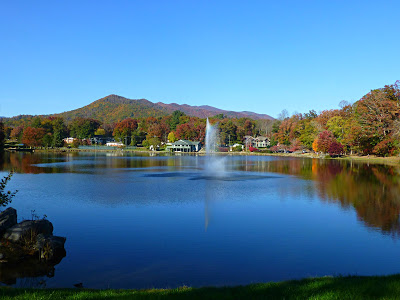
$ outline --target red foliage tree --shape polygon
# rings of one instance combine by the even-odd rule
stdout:
[[[387,138],[376,145],[373,149],[373,153],[379,156],[384,156],[388,154],[391,155],[393,154],[394,146],[394,142],[392,138]]]
[[[10,137],[11,139],[15,139],[19,141],[21,140],[24,129],[25,128],[21,125],[19,126],[18,126],[12,129],[11,134],[10,132]]]
[[[342,154],[344,150],[343,145],[336,141],[332,141],[332,142],[329,147],[328,152],[330,156],[336,156]]]
[[[22,141],[25,145],[34,147],[38,147],[43,145],[42,141],[44,136],[45,136],[46,132],[44,128],[39,128],[27,127],[24,131],[22,137]]]
[[[325,130],[318,135],[316,142],[316,151],[321,151],[319,152],[327,153],[329,152],[329,148],[332,143],[332,142],[336,141],[331,131]]]
[[[193,140],[197,137],[197,135],[196,128],[190,123],[184,123],[186,124],[181,124],[176,127],[176,136],[178,139]]]
[[[114,136],[119,139],[123,138],[127,136],[131,136],[134,130],[135,131],[138,127],[138,123],[136,119],[128,118],[116,124],[116,125],[113,132],[113,136]]]

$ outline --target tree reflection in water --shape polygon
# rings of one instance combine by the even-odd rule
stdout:
[[[400,224],[399,220],[400,206],[400,186],[399,167],[394,166],[351,162],[334,160],[306,159],[289,158],[269,161],[264,160],[256,161],[249,165],[241,166],[248,171],[257,171],[278,173],[298,176],[303,179],[311,179],[315,184],[315,190],[318,194],[318,198],[325,202],[338,203],[344,209],[354,208],[357,213],[358,218],[369,227],[379,229],[384,233],[392,234],[394,236],[400,236]]]
[[[259,156],[234,158],[231,168],[236,171],[253,172],[270,172],[291,175],[314,182],[315,191],[302,191],[309,193],[317,193],[320,200],[326,202],[337,203],[344,209],[354,208],[359,219],[369,227],[378,229],[385,233],[400,237],[400,224],[399,220],[400,206],[400,184],[399,167],[394,166],[351,162],[347,161],[292,158],[275,158]],[[142,157],[144,159],[132,159],[128,156],[116,157],[109,157],[105,154],[97,156],[87,153],[78,153],[56,154],[52,153],[28,154],[12,153],[5,156],[0,162],[0,170],[14,170],[18,173],[51,173],[74,172],[84,173],[84,160],[94,162],[90,166],[94,172],[100,172],[105,168],[122,169],[159,168],[185,168],[187,163],[192,163],[191,167],[199,168],[198,159],[189,160],[183,157],[169,157],[162,159]],[[58,165],[57,163],[78,159],[82,161],[80,168],[73,166]],[[285,187],[284,193],[296,194]],[[45,162],[48,166],[44,167],[37,164]]]

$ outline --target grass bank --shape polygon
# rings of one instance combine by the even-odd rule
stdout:
[[[275,283],[267,283],[253,284],[245,286],[227,287],[215,287],[193,288],[185,287],[174,289],[128,290],[101,290],[79,289],[35,289],[13,288],[4,287],[0,288],[0,295],[1,299],[223,299],[341,299],[400,299],[400,274],[388,276],[376,276],[362,277],[358,276],[344,277],[332,277],[314,278],[292,281],[287,281]]]

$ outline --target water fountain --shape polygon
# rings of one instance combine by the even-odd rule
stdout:
[[[206,130],[205,146],[206,152],[205,173],[207,177],[212,178],[216,177],[219,178],[226,176],[225,163],[225,159],[222,157],[217,157],[216,154],[217,149],[219,140],[218,128],[218,124],[211,125],[207,117]]]

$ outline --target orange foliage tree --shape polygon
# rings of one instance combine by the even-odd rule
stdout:
[[[35,147],[39,147],[43,145],[43,137],[45,136],[46,132],[44,128],[40,128],[27,127],[24,131],[22,137],[22,141],[25,145]]]

